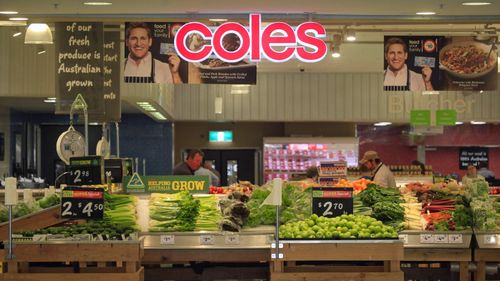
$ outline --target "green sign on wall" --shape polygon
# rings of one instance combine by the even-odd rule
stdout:
[[[133,175],[124,177],[123,184],[124,182],[124,191],[131,193],[176,193],[182,191],[188,191],[191,193],[203,193],[207,194],[209,189],[209,177],[207,176],[141,176],[136,173]]]
[[[457,114],[456,110],[437,110],[436,113],[436,125],[453,126],[456,124],[457,118]]]
[[[411,113],[410,117],[410,121],[411,125],[416,126],[430,126],[431,124],[431,111],[429,110],[412,110]]]

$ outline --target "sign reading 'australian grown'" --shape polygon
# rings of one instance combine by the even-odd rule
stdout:
[[[60,114],[69,113],[71,105],[78,94],[83,96],[88,106],[88,111],[90,116],[104,115],[103,76],[103,23],[81,22],[63,22],[61,23],[56,23],[56,46],[55,50],[56,62],[56,96],[57,100],[56,109],[56,113]]]

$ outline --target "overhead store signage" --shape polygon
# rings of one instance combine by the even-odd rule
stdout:
[[[495,91],[497,87],[497,71],[498,67],[496,46],[497,36],[456,36],[452,37],[438,36],[391,36],[384,36],[384,91],[415,91],[419,92],[430,91],[465,91],[469,90],[478,91]]]
[[[141,176],[136,173],[131,176],[126,176],[123,180],[125,192],[134,193],[176,193],[182,191],[188,191],[191,193],[200,193],[207,194],[209,187],[209,176]]]
[[[437,110],[436,113],[436,125],[439,126],[452,126],[456,125],[457,119],[457,114],[456,110]]]
[[[484,147],[461,147],[459,150],[459,169],[466,170],[469,165],[472,165],[479,168],[482,167],[488,167],[489,159],[489,149]]]
[[[120,31],[107,31],[104,40],[104,54],[103,58],[104,86],[105,117],[103,121],[108,122],[117,122],[121,121],[121,110],[120,87],[120,59],[119,61],[120,53]]]
[[[61,193],[61,218],[75,219],[79,218],[86,219],[102,219],[104,214],[104,188],[93,188],[73,186],[68,186],[63,189]]]
[[[184,25],[177,31],[174,42],[177,53],[180,57],[189,62],[201,62],[213,55],[224,62],[232,63],[247,59],[253,62],[259,62],[264,58],[274,62],[285,62],[291,59],[295,58],[303,62],[311,63],[320,61],[327,55],[327,44],[321,39],[326,37],[326,30],[321,24],[313,22],[305,22],[295,28],[284,22],[274,22],[262,27],[261,14],[250,14],[249,19],[249,24],[248,28],[239,23],[233,22],[224,23],[213,30],[205,24],[197,22],[191,22]],[[194,35],[208,43],[195,50],[188,45],[190,35]],[[229,34],[233,34],[239,42],[239,47],[233,50],[228,50],[228,43],[223,38]]]
[[[209,131],[209,142],[232,142],[233,140],[233,132],[231,131]]]
[[[186,60],[174,46],[174,39],[183,23],[175,22],[125,22],[125,57],[123,79],[126,83],[197,84],[256,84],[257,75],[256,64],[244,59],[229,63],[213,56],[195,62]],[[193,51],[204,47],[207,43],[198,33],[190,33],[185,36],[186,46]],[[235,34],[227,33],[221,39],[229,52],[240,48],[241,41]]]
[[[82,95],[88,105],[89,121],[93,122],[102,120],[105,108],[104,103],[103,86],[103,23],[91,22],[61,22],[56,24],[55,54],[56,60],[56,114],[68,114],[72,104],[78,94]]]
[[[430,126],[431,124],[431,111],[429,110],[412,110],[410,114],[410,121],[411,125],[416,126]]]
[[[336,188],[315,187],[313,188],[312,205],[312,212],[319,216],[330,217],[334,217],[339,216],[345,214],[353,214],[353,188],[348,187],[344,188],[334,187]]]

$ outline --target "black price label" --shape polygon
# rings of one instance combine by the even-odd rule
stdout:
[[[313,188],[312,209],[314,214],[316,214],[319,216],[330,217],[334,217],[339,216],[345,214],[353,214],[353,188]]]
[[[122,183],[123,177],[123,172],[124,160],[120,158],[117,158],[113,159],[106,159],[104,160],[105,164],[105,170],[106,176],[110,176],[112,184],[113,183]]]
[[[101,188],[86,188],[75,186],[68,186],[62,190],[61,209],[61,218],[78,219],[102,219],[104,214],[104,190]]]
[[[74,157],[70,158],[69,175],[68,184],[73,185],[94,185],[101,184],[105,183],[104,178],[104,161],[102,156],[88,156],[84,157]]]

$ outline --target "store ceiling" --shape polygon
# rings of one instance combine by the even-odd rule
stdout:
[[[55,103],[45,103],[43,98],[10,98],[0,97],[0,106],[7,107],[19,112],[32,113],[51,113],[55,112]],[[122,113],[133,114],[137,114],[142,113],[138,108],[124,101],[123,100],[121,104],[122,108]]]
[[[330,37],[348,28],[357,29],[357,42],[343,42],[340,47],[342,56],[336,60],[329,56],[320,62],[312,64],[305,64],[295,60],[280,64],[263,61],[258,64],[258,72],[299,72],[301,68],[308,72],[378,72],[383,70],[383,34],[417,35],[422,34],[449,35],[471,34],[484,30],[485,24],[500,29],[500,0],[490,0],[491,5],[483,6],[462,6],[463,0],[436,1],[432,0],[406,1],[380,0],[311,0],[307,1],[261,0],[245,1],[223,0],[212,1],[190,0],[151,0],[147,1],[127,0],[106,0],[114,3],[109,6],[85,6],[82,0],[77,1],[37,0],[0,1],[0,10],[14,10],[19,12],[18,16],[25,16],[29,18],[28,22],[37,21],[53,22],[74,20],[89,21],[102,21],[108,23],[120,23],[139,20],[150,21],[206,21],[210,18],[224,18],[244,22],[250,12],[258,12],[263,14],[263,21],[272,21],[281,20],[296,24],[310,19],[324,24]],[[429,16],[419,16],[414,13],[420,11],[433,11],[437,15]],[[0,15],[0,22],[7,19],[12,16]],[[24,103],[19,103],[20,108],[24,107]],[[125,113],[128,105],[124,105]]]

